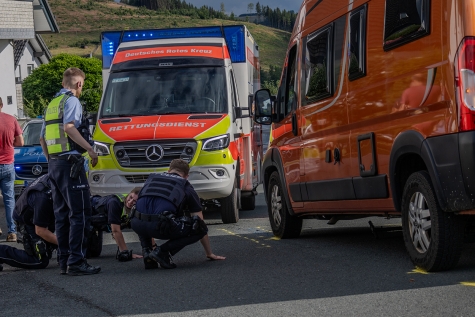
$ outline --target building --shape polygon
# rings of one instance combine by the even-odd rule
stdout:
[[[1,111],[19,117],[24,117],[23,112],[23,103],[22,98],[21,83],[34,69],[42,64],[46,63],[51,59],[51,55],[44,42],[40,34],[58,33],[59,29],[47,0],[19,1],[21,0],[0,0],[0,75],[0,97],[2,98],[4,106]]]

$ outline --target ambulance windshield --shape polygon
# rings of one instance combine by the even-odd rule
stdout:
[[[224,67],[197,67],[195,68],[168,68],[148,70],[134,70],[115,73],[110,74],[99,117],[137,116],[196,113],[227,113],[227,92],[225,71]]]

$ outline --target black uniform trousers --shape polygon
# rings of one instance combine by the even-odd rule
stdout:
[[[66,159],[67,155],[56,157],[50,157],[48,167],[48,172],[52,187],[52,193],[55,221],[55,230],[58,242],[59,258],[59,262],[61,269],[65,269],[69,265],[74,265],[83,261],[86,256],[87,240],[90,224],[91,211],[89,186],[84,169],[81,170],[78,178],[74,179],[70,177],[70,171],[73,163]]]
[[[43,269],[47,267],[49,263],[48,257],[44,257],[41,261],[36,257],[32,255],[29,255],[26,251],[9,246],[5,245],[0,245],[0,264],[7,264],[13,267],[28,269]],[[37,241],[41,239],[40,237],[36,235],[34,225],[30,225],[22,223],[16,221],[17,225],[17,229],[20,231],[21,226],[24,226],[26,233],[30,235],[33,240]]]
[[[168,252],[173,256],[186,246],[195,243],[204,237],[208,233],[204,232],[198,233],[192,230],[192,226],[179,220],[180,218],[170,219],[171,225],[170,232],[166,235],[160,234],[159,227],[160,229],[160,220],[151,220],[153,221],[141,220],[135,217],[131,221],[132,229],[138,234],[142,248],[152,248],[152,238],[167,240],[169,240],[160,246],[160,250],[164,252]]]
[[[48,257],[44,257],[41,261],[37,258],[35,256],[29,255],[26,251],[19,249],[6,245],[0,245],[0,264],[7,264],[13,267],[28,269],[43,269],[47,267],[49,263]]]

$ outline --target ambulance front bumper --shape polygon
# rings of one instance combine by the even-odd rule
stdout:
[[[193,166],[190,170],[188,179],[201,199],[217,199],[226,197],[231,194],[234,182],[235,174],[235,167],[233,163],[228,165],[204,166]],[[96,195],[127,194],[134,188],[143,186],[150,173],[126,172],[115,170],[90,170],[88,176],[91,194]]]

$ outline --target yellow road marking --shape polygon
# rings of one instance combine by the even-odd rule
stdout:
[[[243,238],[245,239],[253,242],[267,248],[270,248],[271,246],[260,242],[259,240],[251,238],[245,237],[247,236],[242,236],[226,229],[218,229],[225,232],[228,234],[238,237]]]
[[[465,286],[470,286],[475,287],[475,282],[461,282],[460,284],[464,285]]]
[[[417,267],[410,272],[407,273],[409,274],[430,274],[430,273],[423,269],[418,267]]]

